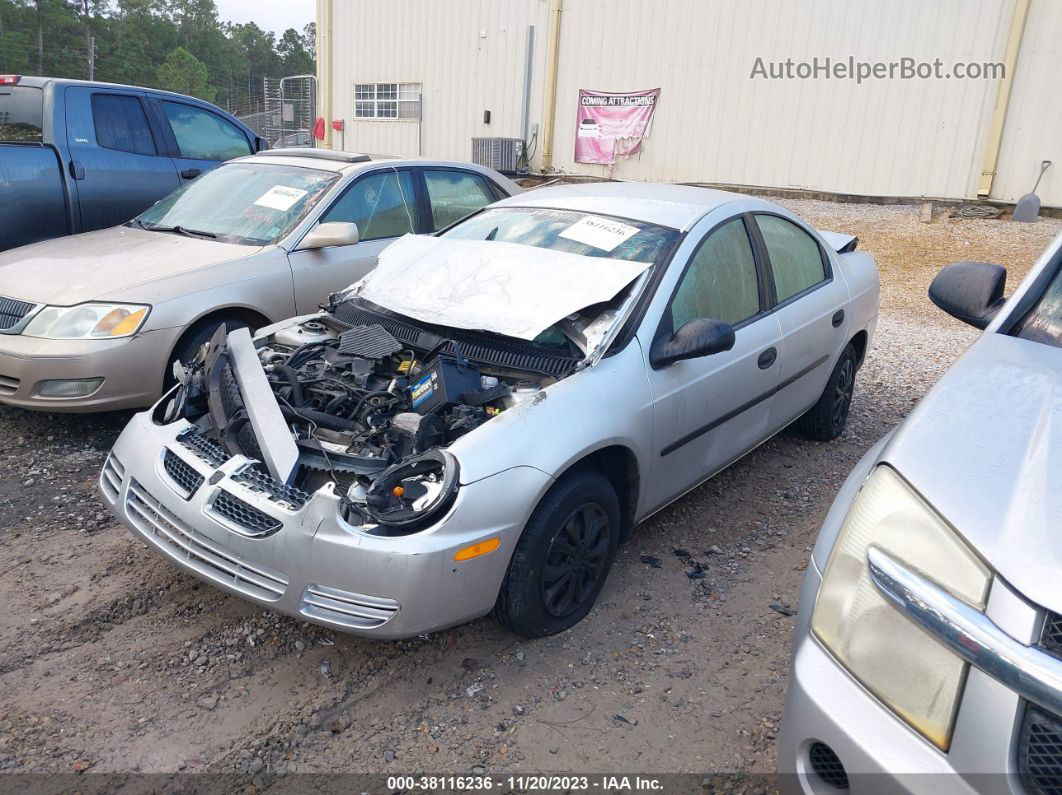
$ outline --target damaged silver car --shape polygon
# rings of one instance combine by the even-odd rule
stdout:
[[[157,406],[132,418],[105,464],[99,484],[107,505],[134,533],[176,564],[224,590],[306,621],[372,637],[402,637],[441,629],[491,613],[506,627],[525,636],[544,636],[569,628],[590,612],[620,545],[640,522],[792,423],[813,439],[834,439],[845,427],[856,374],[871,341],[878,313],[878,269],[850,236],[816,232],[784,208],[754,198],[684,186],[605,183],[539,190],[496,203],[432,238],[404,237],[383,252],[375,271],[331,300],[323,312],[250,332],[220,330]]]

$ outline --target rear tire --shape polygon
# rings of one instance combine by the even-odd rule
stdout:
[[[798,419],[795,424],[798,431],[808,439],[819,441],[830,441],[839,437],[845,428],[850,409],[858,360],[854,345],[848,344],[842,352],[819,400],[812,408]]]
[[[583,471],[567,475],[549,491],[536,508],[524,530],[511,560],[493,612],[495,619],[506,629],[526,637],[542,637],[562,632],[582,620],[591,610],[610,570],[620,539],[620,515],[619,500],[611,483],[599,472]]]

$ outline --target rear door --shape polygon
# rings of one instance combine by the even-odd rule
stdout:
[[[205,171],[209,170],[230,159],[253,154],[253,144],[242,129],[217,113],[180,100],[151,97],[149,101],[158,111],[156,115],[164,129],[182,184],[192,180]]]
[[[440,231],[504,196],[503,192],[478,173],[457,168],[433,167],[421,168],[429,215],[429,231]]]
[[[65,90],[69,162],[64,165],[74,179],[78,197],[81,232],[118,225],[129,220],[178,187],[179,181],[176,169],[161,140],[161,131],[150,123],[143,92],[87,86],[68,86]]]
[[[773,432],[783,428],[813,405],[820,397],[838,354],[849,337],[850,321],[847,311],[849,296],[847,285],[834,273],[827,251],[806,227],[790,219],[770,213],[755,213],[753,230],[769,264],[777,316],[782,335],[779,360],[781,370],[779,390],[774,400],[770,424]]]
[[[378,254],[401,234],[425,232],[423,214],[417,195],[415,170],[409,167],[392,167],[359,174],[320,215],[319,222],[352,222],[358,225],[360,242],[352,246],[340,246],[309,250],[296,250],[289,255],[293,273],[298,310],[300,314],[315,311],[328,295],[360,279],[374,267]]]

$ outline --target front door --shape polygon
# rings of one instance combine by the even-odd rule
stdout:
[[[663,315],[658,333],[668,337],[692,319],[707,318],[727,322],[735,328],[735,344],[730,351],[678,362],[655,369],[650,361],[651,345],[643,345],[654,406],[654,470],[647,502],[657,508],[716,472],[767,438],[772,395],[779,378],[780,327],[769,306],[760,264],[756,260],[744,218],[738,216],[714,226],[694,252]]]
[[[315,312],[330,294],[359,280],[374,267],[379,253],[399,236],[419,231],[418,208],[412,170],[390,168],[361,175],[353,181],[320,217],[319,222],[352,222],[358,225],[360,242],[352,246],[339,246],[310,250],[296,250],[289,255],[293,273],[298,314]]]

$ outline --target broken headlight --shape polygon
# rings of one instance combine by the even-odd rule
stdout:
[[[365,494],[364,511],[374,521],[383,526],[403,530],[419,529],[430,520],[440,518],[456,497],[459,483],[459,466],[456,458],[446,450],[432,449],[387,468],[376,477]]]

